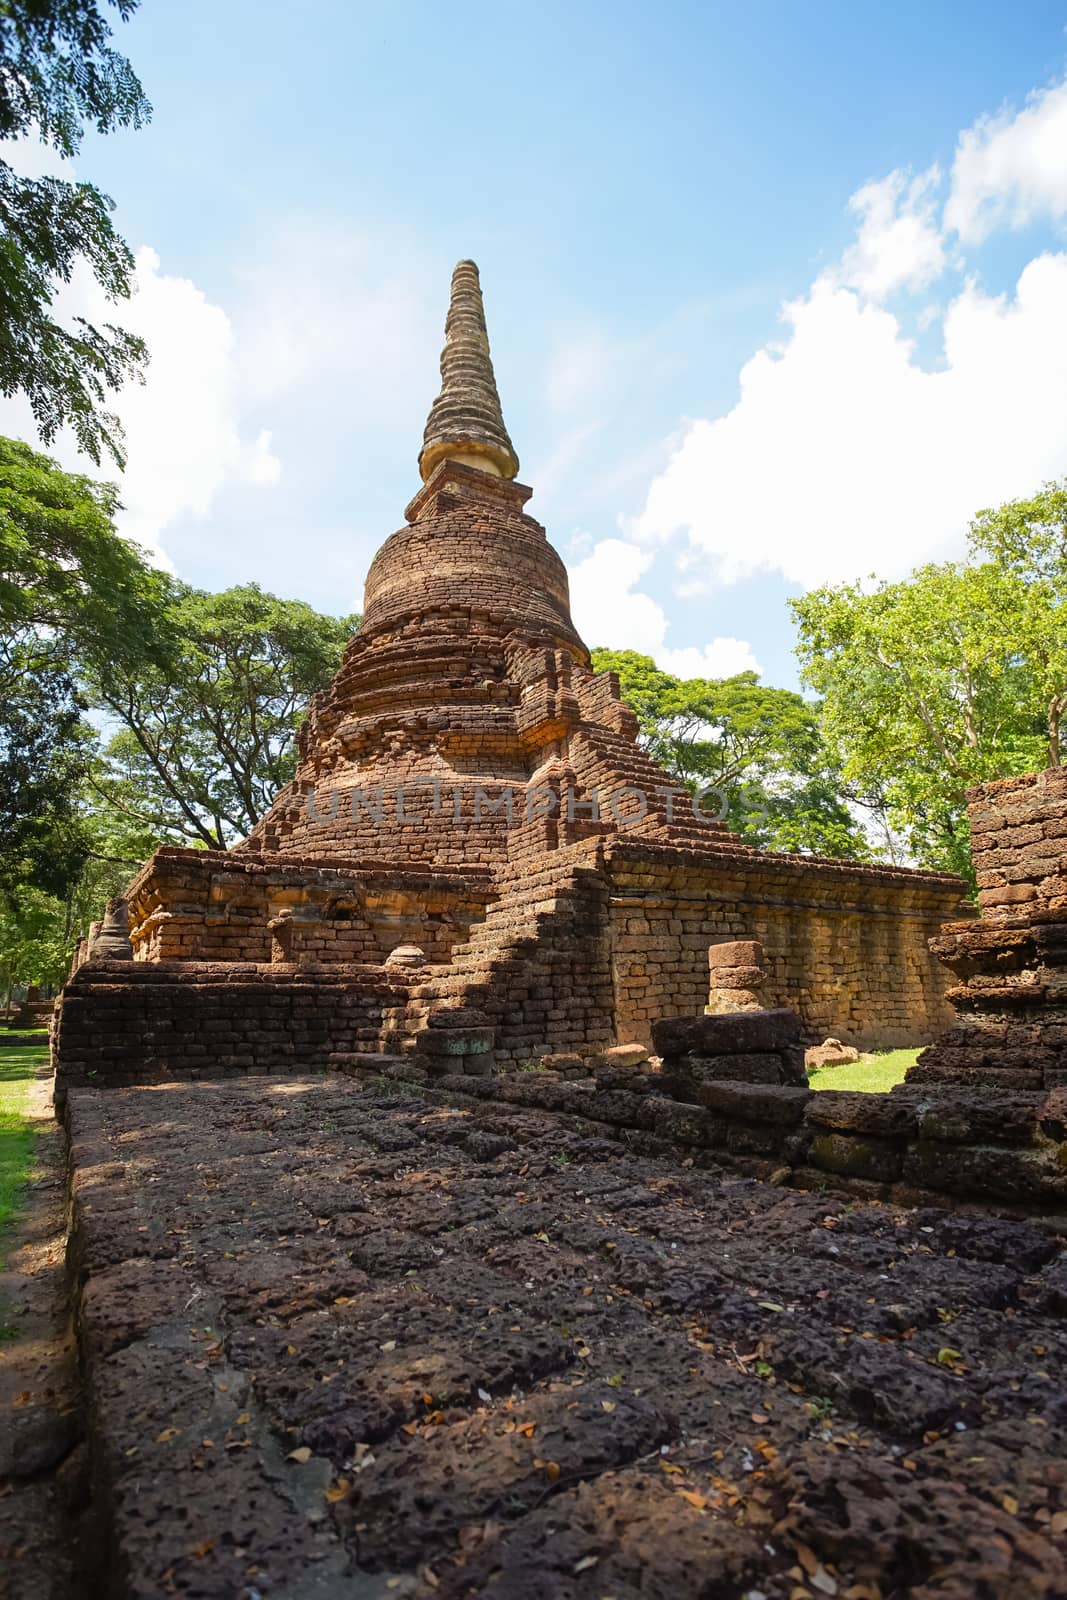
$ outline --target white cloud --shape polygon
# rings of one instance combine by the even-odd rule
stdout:
[[[205,517],[222,488],[231,482],[267,486],[277,481],[281,468],[266,429],[250,440],[243,438],[234,331],[228,316],[189,279],[164,273],[157,252],[146,246],[137,251],[133,291],[129,301],[110,303],[84,263],[76,267],[70,283],[58,287],[53,312],[61,323],[79,315],[98,326],[112,322],[144,338],[151,354],[143,383],[130,382],[105,401],[105,408],[119,415],[125,432],[126,470],[122,475],[107,457],[98,468],[78,451],[72,436],[66,430],[47,450],[67,468],[118,480],[123,508],[117,520],[120,531],[142,544],[162,566],[171,567],[162,542],[167,527],[184,514]],[[40,443],[28,401],[18,395],[0,399],[0,432]],[[69,167],[60,167],[47,150],[36,160],[40,147],[29,145],[17,149],[18,170],[26,177],[58,172],[73,177]]]
[[[122,324],[145,338],[151,356],[144,385],[126,385],[115,404],[125,428],[128,463],[122,482],[122,531],[156,549],[166,526],[183,513],[205,516],[225,482],[271,485],[280,477],[280,462],[270,449],[270,433],[262,429],[250,443],[241,437],[234,334],[228,316],[188,279],[162,274],[158,255],[146,246],[137,253],[136,293],[122,310]]]
[[[185,513],[206,517],[219,491],[229,482],[270,485],[280,477],[280,462],[271,449],[271,434],[263,428],[250,442],[242,438],[234,334],[229,318],[190,279],[164,274],[158,254],[147,245],[138,250],[130,300],[110,303],[84,263],[77,265],[70,282],[57,287],[53,314],[63,324],[80,315],[97,326],[112,322],[145,339],[150,357],[143,383],[129,383],[105,401],[105,408],[121,417],[128,465],[121,476],[108,457],[99,468],[78,453],[73,437],[65,431],[48,449],[65,467],[119,480],[123,509],[118,518],[119,529],[145,546],[162,565],[171,567],[160,540],[168,526]],[[37,138],[12,141],[3,155],[22,177],[61,176],[73,182],[76,170]],[[39,438],[29,405],[22,395],[0,400],[0,430],[37,443]]]
[[[661,648],[655,658],[661,668],[678,677],[715,679],[729,677],[748,670],[761,675],[762,669],[748,642],[731,636],[719,636],[703,647]]]
[[[920,290],[936,280],[945,268],[945,253],[937,218],[936,189],[941,179],[936,165],[913,179],[898,169],[882,180],[865,184],[851,197],[850,206],[861,220],[856,240],[846,252],[834,277],[846,286],[855,288],[870,299],[882,300],[898,289]]]
[[[1020,228],[1039,218],[1059,219],[1067,215],[1067,80],[1030,96],[1026,107],[1016,114],[1007,109],[997,115],[982,117],[959,137],[952,173],[951,191],[944,215],[946,228],[956,231],[965,243],[979,243],[998,227]]]
[[[747,642],[722,636],[701,647],[669,647],[665,642],[669,624],[665,611],[654,598],[634,588],[653,562],[653,553],[627,541],[611,538],[598,541],[589,554],[570,568],[571,611],[579,632],[591,647],[625,648],[652,656],[660,668],[678,676],[720,678],[747,670],[762,671]]]
[[[1025,493],[1067,468],[1067,254],[1045,255],[1027,265],[1012,296],[988,296],[969,282],[944,315],[944,363],[937,371],[923,369],[896,316],[823,277],[805,298],[784,308],[789,334],[782,346],[760,350],[741,371],[741,397],[731,412],[715,421],[697,420],[664,471],[653,481],[635,531],[639,538],[663,538],[683,529],[694,547],[712,560],[719,581],[735,581],[765,568],[808,586],[867,574],[897,575],[957,548],[969,518],[979,507]]]
[[[20,178],[35,179],[46,177],[61,177],[73,182],[75,175],[72,165],[59,152],[35,135],[22,135],[4,143],[2,158]]]
[[[849,202],[858,220],[857,235],[838,262],[821,272],[806,294],[783,308],[784,338],[758,351],[741,369],[739,402],[723,417],[694,420],[649,488],[643,511],[629,530],[639,541],[686,535],[675,593],[690,597],[708,582],[736,581],[765,569],[807,586],[867,575],[901,576],[917,564],[960,552],[968,520],[982,506],[1025,494],[1067,469],[1067,253],[1046,253],[1028,262],[1009,293],[990,295],[973,278],[932,300],[929,292],[950,266],[968,269],[963,258],[949,260],[947,241],[954,231],[963,244],[980,243],[992,230],[1067,216],[1067,80],[1030,98],[1023,111],[983,118],[960,134],[947,202],[938,216],[939,171],[935,165],[913,178],[898,170],[857,190]],[[914,327],[929,352],[939,320],[943,347],[923,362],[908,330]],[[904,292],[924,298],[891,313],[883,302]],[[694,575],[695,557],[711,564]]]

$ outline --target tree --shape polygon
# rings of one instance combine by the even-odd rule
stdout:
[[[150,567],[141,549],[117,533],[113,520],[119,505],[115,486],[61,470],[54,461],[23,443],[0,437],[0,638],[21,645],[24,663],[46,659],[69,666],[75,659],[100,666],[120,662],[131,664],[148,655],[161,658],[169,641],[164,603],[166,596],[163,576]]]
[[[1049,483],[1031,499],[1007,503],[996,510],[982,510],[971,524],[970,540],[972,552],[990,557],[1010,585],[1013,604],[1010,612],[1001,614],[1002,648],[1023,666],[1045,718],[1048,767],[1064,765],[1064,726],[1067,719],[1067,478],[1059,483]]]
[[[719,790],[727,802],[727,819],[745,841],[763,848],[862,858],[870,852],[863,831],[849,807],[821,733],[819,708],[791,691],[764,686],[753,671],[720,680],[682,680],[659,670],[651,658],[632,651],[594,650],[594,668],[619,673],[621,695],[638,717],[640,742],[657,761],[691,790],[709,785]]]
[[[359,619],[326,617],[301,602],[281,600],[250,583],[213,595],[172,582],[167,607],[168,625],[180,643],[161,666],[113,667],[90,676],[90,701],[120,724],[92,781],[98,793],[124,817],[164,839],[222,849],[251,830],[296,768],[295,736],[311,696],[328,682]]]
[[[1067,491],[1051,484],[1037,497],[980,513],[970,528],[970,562],[925,566],[897,584],[827,586],[790,603],[799,626],[798,653],[807,682],[823,697],[826,733],[849,781],[884,794],[890,822],[905,834],[914,857],[924,865],[971,873],[965,794],[969,785],[1062,761],[1062,723],[1067,706]]]
[[[0,896],[10,900],[28,886],[62,897],[81,870],[88,846],[77,802],[95,743],[76,681],[93,664],[102,671],[121,663],[129,669],[149,659],[165,664],[170,643],[160,575],[152,571],[137,548],[120,537],[114,527],[115,489],[60,470],[50,459],[15,441],[0,438]]]
[[[0,905],[0,984],[5,1010],[10,1007],[12,989],[22,984],[60,984],[65,977],[70,965],[71,947],[64,933],[64,909],[61,902],[37,890],[30,889],[23,893],[17,905]]]
[[[98,328],[80,316],[67,328],[51,314],[56,285],[70,280],[76,263],[85,261],[110,302],[129,296],[134,258],[111,224],[112,201],[88,182],[18,178],[9,163],[0,160],[0,393],[26,393],[43,440],[49,444],[65,423],[73,428],[79,447],[98,463],[104,449],[122,466],[121,429],[116,418],[100,408],[108,392],[141,372],[147,354],[142,340],[109,323]],[[152,110],[128,61],[109,45],[111,30],[96,0],[4,0],[0,7],[0,140],[36,133],[65,158],[77,155],[86,121],[102,133],[143,125]],[[123,22],[135,11],[138,0],[111,0]]]
[[[60,897],[79,874],[88,855],[89,841],[78,811],[78,797],[91,745],[90,731],[82,723],[82,707],[65,672],[39,663],[35,669],[27,668],[18,649],[10,650],[0,641],[0,904],[13,905],[27,887]]]

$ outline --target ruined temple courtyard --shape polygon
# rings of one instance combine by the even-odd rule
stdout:
[[[13,1596],[49,1600],[387,1600],[391,1596],[582,1600],[1056,1600],[1067,1591],[1067,772],[988,783],[970,794],[978,915],[954,876],[751,850],[649,759],[613,674],[596,672],[570,617],[566,569],[531,516],[497,395],[476,267],[463,261],[454,273],[441,376],[418,463],[423,484],[369,569],[362,625],[303,726],[297,773],[250,836],[228,851],[158,850],[80,950],[51,1025],[56,1108],[69,1139],[67,1277],[56,1328],[71,1315],[68,1389],[35,1378],[12,1402],[13,1491],[0,1505]],[[904,1084],[885,1095],[808,1088],[804,1052],[832,1034],[850,1046],[928,1045]],[[49,1566],[17,1514],[39,1490],[67,1538],[66,1565]]]
[[[1049,1597],[1065,1593],[1067,1277],[1055,1234],[1022,1221],[782,1187],[717,1167],[643,1153],[640,1133],[621,1143],[582,1118],[520,1106],[407,1093],[321,1075],[73,1092],[69,1114],[75,1177],[72,1248],[95,1488],[107,1508],[113,1594],[292,1597],[672,1597]]]

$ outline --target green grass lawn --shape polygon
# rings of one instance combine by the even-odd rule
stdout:
[[[808,1084],[811,1089],[834,1089],[869,1092],[885,1092],[902,1082],[909,1067],[913,1065],[920,1051],[916,1048],[891,1050],[866,1056],[856,1063],[822,1068],[809,1075]]]
[[[38,1069],[48,1058],[47,1044],[0,1048],[0,1262],[4,1257],[10,1226],[18,1209],[20,1191],[29,1174],[33,1151],[34,1135],[26,1114],[32,1082]]]

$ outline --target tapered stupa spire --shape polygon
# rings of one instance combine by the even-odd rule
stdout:
[[[452,276],[450,305],[445,327],[446,341],[440,359],[442,386],[429,414],[418,466],[425,483],[439,463],[449,458],[508,479],[514,478],[520,465],[505,426],[491,360],[477,265],[465,259],[457,264]]]

